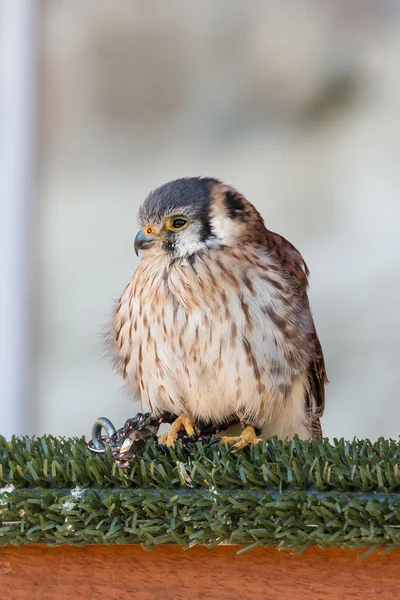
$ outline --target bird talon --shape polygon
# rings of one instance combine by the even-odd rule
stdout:
[[[164,444],[160,444],[159,442],[159,446],[161,450],[164,454],[167,454],[168,449],[167,448]]]
[[[193,425],[193,419],[188,415],[183,414],[179,416],[172,424],[169,430],[158,438],[158,443],[168,448],[174,447],[178,434],[181,429],[184,429],[189,437],[196,440],[196,437]]]
[[[226,454],[232,454],[237,452],[243,449],[250,444],[254,445],[263,440],[257,437],[255,430],[253,426],[247,426],[242,432],[239,436],[225,436],[221,438],[221,443],[230,444],[234,443],[234,445],[228,450]]]
[[[220,441],[219,438],[213,438],[215,439],[211,439],[207,444],[205,444],[204,448],[206,449],[219,442]]]

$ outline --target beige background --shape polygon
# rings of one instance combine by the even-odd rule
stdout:
[[[37,269],[32,432],[72,435],[88,434],[95,417],[105,414],[119,425],[137,409],[101,354],[100,332],[111,316],[113,302],[130,278],[137,260],[132,250],[138,205],[152,188],[177,176],[214,175],[235,186],[261,210],[268,227],[288,237],[302,251],[311,270],[311,301],[330,376],[324,427],[328,436],[397,436],[400,431],[399,375],[400,207],[400,126],[400,13],[394,2],[337,2],[206,0],[200,3],[179,1],[85,0],[41,1],[40,27],[41,54],[39,87],[40,135],[37,242]]]

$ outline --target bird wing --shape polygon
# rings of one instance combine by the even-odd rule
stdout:
[[[287,240],[279,234],[266,230],[265,244],[269,252],[276,260],[291,282],[294,291],[301,299],[305,310],[311,311],[307,294],[309,270],[300,252]],[[312,436],[316,438],[322,438],[320,419],[325,409],[325,386],[328,382],[323,353],[313,320],[310,335],[314,351],[308,366],[308,375],[309,387],[306,398],[306,408],[311,420]]]

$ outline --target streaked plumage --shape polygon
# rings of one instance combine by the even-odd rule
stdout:
[[[138,235],[137,244],[144,249],[137,270],[119,299],[113,321],[114,338],[119,368],[135,397],[140,397],[154,412],[165,410],[177,415],[186,414],[196,419],[223,422],[238,414],[243,423],[263,429],[263,436],[292,437],[296,432],[301,438],[320,437],[321,431],[319,419],[324,409],[324,386],[327,381],[322,351],[316,332],[307,297],[308,270],[299,252],[283,237],[266,229],[262,218],[255,208],[234,189],[214,179],[202,178],[186,178],[167,183],[150,194],[140,209],[139,219],[144,232]]]

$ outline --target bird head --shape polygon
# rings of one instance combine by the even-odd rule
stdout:
[[[134,245],[136,254],[141,250],[152,248],[168,253],[173,259],[191,256],[208,249],[217,249],[221,247],[234,246],[246,240],[257,241],[257,231],[264,227],[262,218],[256,210],[239,192],[215,179],[209,178],[192,177],[179,179],[167,183],[151,192],[143,203],[139,211],[139,220],[141,228],[136,236]]]

